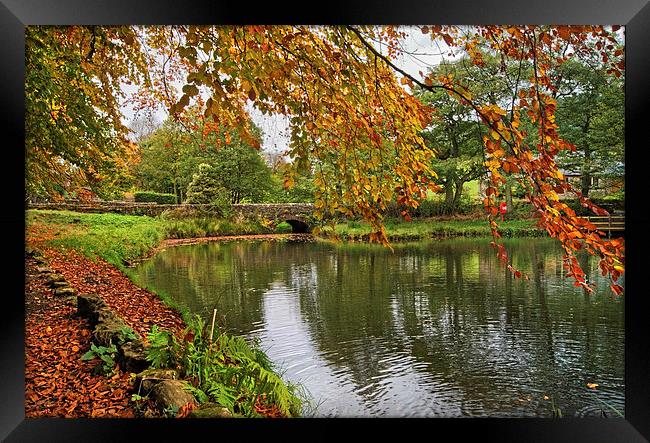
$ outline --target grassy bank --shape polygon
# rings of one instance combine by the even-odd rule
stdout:
[[[286,233],[289,226],[285,223],[274,226],[254,220],[244,220],[238,221],[203,218],[168,219],[157,217],[123,215],[111,213],[80,213],[68,211],[42,210],[28,210],[26,219],[28,234],[32,231],[42,233],[47,232],[51,239],[46,243],[56,248],[65,248],[78,250],[90,258],[99,257],[123,271],[125,270],[125,264],[145,255],[155,248],[165,239],[178,239],[217,236]]]
[[[28,241],[31,235],[40,235],[45,234],[49,239],[46,244],[58,249],[76,249],[91,258],[99,257],[123,271],[127,263],[147,253],[157,246],[165,237],[164,223],[160,219],[143,216],[133,216],[105,213],[101,214],[81,213],[66,211],[42,210],[28,210],[26,220]]]
[[[257,220],[224,220],[205,218],[168,219],[160,217],[134,216],[106,213],[98,214],[48,210],[28,210],[27,215],[28,236],[32,226],[42,232],[48,232],[51,239],[47,243],[53,247],[75,249],[92,258],[99,257],[125,272],[126,264],[146,255],[165,239],[180,239],[218,236],[286,233],[290,228],[285,222],[276,226]],[[388,238],[392,241],[410,241],[442,237],[478,237],[492,235],[486,220],[445,219],[417,219],[409,222],[392,220],[385,221]],[[534,220],[508,220],[499,223],[501,234],[505,237],[543,236],[546,232],[536,227]],[[335,232],[341,239],[357,241],[366,239],[371,230],[367,223],[351,221],[335,225]],[[323,237],[332,236],[331,228],[326,227],[323,231]]]
[[[474,237],[491,236],[491,231],[486,220],[439,220],[434,219],[424,220],[419,219],[408,222],[388,220],[385,224],[387,235],[390,241],[405,241],[426,239],[442,237]],[[534,220],[508,220],[499,223],[501,234],[505,237],[543,236],[546,232],[536,227]],[[347,223],[338,224],[334,227],[336,234],[344,240],[366,240],[371,229],[368,223],[352,221]],[[322,233],[327,236],[332,234],[331,228],[325,228]]]

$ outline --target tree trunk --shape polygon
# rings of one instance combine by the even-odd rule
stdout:
[[[581,178],[581,191],[584,197],[588,197],[589,192],[591,187],[591,150],[589,144],[585,142],[584,149],[584,160],[582,165]],[[590,128],[590,116],[588,115],[585,123],[582,129],[586,140],[586,137]]]
[[[584,151],[584,161],[582,169],[581,180],[581,191],[584,197],[588,197],[591,187],[591,159],[591,150],[587,144]]]
[[[454,196],[454,186],[455,180],[454,182],[453,172],[449,172],[447,175],[447,178],[445,186],[445,213],[451,214],[453,212]]]
[[[455,183],[455,193],[453,201],[453,212],[454,212],[459,208],[460,204],[460,200],[462,195],[464,182],[462,179],[458,179]]]

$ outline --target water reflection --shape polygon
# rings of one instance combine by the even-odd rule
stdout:
[[[596,261],[589,256],[579,257],[588,277],[601,284],[594,294],[586,295],[564,278],[560,249],[549,239],[530,239],[506,242],[514,266],[529,274],[529,280],[515,279],[498,261],[485,239],[428,242],[397,246],[394,252],[378,246],[261,242],[213,243],[175,247],[162,252],[133,271],[138,280],[166,293],[208,319],[215,306],[223,324],[231,331],[259,338],[271,358],[286,371],[285,378],[303,383],[320,404],[319,415],[356,416],[550,416],[550,403],[543,396],[552,396],[565,415],[593,415],[599,413],[599,404],[585,384],[592,381],[599,384],[598,397],[624,411],[624,350],[623,300],[610,297],[608,285],[599,274]]]

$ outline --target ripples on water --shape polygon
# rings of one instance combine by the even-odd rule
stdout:
[[[560,249],[548,238],[506,242],[515,266],[530,274],[530,280],[514,280],[497,261],[486,239],[431,242],[396,247],[394,253],[380,247],[364,245],[335,246],[317,243],[279,243],[253,242],[201,244],[167,249],[133,271],[138,280],[161,290],[207,318],[215,306],[228,330],[259,339],[262,347],[289,380],[303,384],[316,402],[318,416],[407,416],[446,417],[471,416],[551,416],[551,403],[544,396],[552,397],[565,416],[616,415],[603,401],[624,413],[624,356],[623,299],[612,297],[593,260],[582,256],[582,266],[600,288],[588,297],[563,277]],[[586,383],[599,383],[598,391],[587,389]]]

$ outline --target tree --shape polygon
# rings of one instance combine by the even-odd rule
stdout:
[[[611,75],[620,76],[624,68],[623,51],[618,40],[617,27],[589,26],[482,26],[471,28],[451,26],[421,26],[420,30],[453,51],[464,52],[476,66],[482,66],[485,52],[507,62],[530,65],[530,76],[516,79],[510,112],[499,104],[473,97],[467,86],[451,77],[423,74],[418,78],[398,67],[393,61],[403,50],[401,44],[407,33],[397,27],[221,26],[146,27],[138,31],[148,49],[160,56],[151,58],[151,74],[161,78],[153,83],[155,97],[162,99],[176,120],[183,123],[185,109],[206,94],[203,117],[213,119],[217,126],[237,130],[242,140],[257,147],[246,106],[251,104],[263,113],[278,113],[289,117],[291,136],[289,148],[293,170],[304,171],[313,164],[316,214],[362,215],[375,229],[370,239],[388,244],[381,216],[392,199],[405,207],[415,207],[435,185],[436,176],[430,165],[434,154],[420,134],[430,121],[430,111],[402,86],[418,86],[429,91],[444,91],[475,111],[484,130],[483,145],[490,184],[484,201],[499,257],[507,264],[508,256],[499,240],[496,201],[508,175],[519,174],[528,184],[527,198],[550,236],[559,240],[565,250],[567,274],[586,290],[591,291],[574,253],[580,247],[599,257],[601,269],[613,279],[612,290],[619,293],[623,290],[616,282],[623,271],[624,247],[622,239],[605,240],[589,222],[579,217],[558,198],[558,193],[574,192],[558,168],[556,158],[559,152],[576,148],[561,138],[555,114],[557,108],[555,74],[561,65],[571,58],[588,58],[597,53]],[[598,214],[606,213],[578,191],[582,204]],[[185,83],[180,92],[173,87],[172,78]],[[527,119],[531,131],[522,130]],[[508,265],[517,277],[522,274]]]
[[[155,115],[151,113],[146,113],[146,114],[135,116],[128,126],[135,142],[139,143],[151,136],[156,129],[160,128],[161,124]]]
[[[140,142],[141,159],[137,167],[137,173],[139,187],[148,190],[165,193],[172,193],[177,196],[177,204],[183,200],[187,187],[192,178],[192,174],[196,169],[189,173],[183,170],[183,162],[187,160],[188,150],[187,138],[183,133],[179,125],[171,120],[166,120],[161,127],[154,131],[151,135]]]
[[[422,134],[426,144],[437,153],[432,162],[432,168],[438,176],[437,183],[441,185],[445,193],[445,206],[448,213],[453,214],[458,206],[462,195],[464,184],[484,175],[483,160],[482,132],[476,113],[469,105],[460,102],[452,97],[444,90],[429,91],[416,87],[414,93],[424,104],[433,108],[431,123]],[[434,77],[451,75],[457,78],[461,78],[467,84],[472,78],[472,73],[467,69],[467,65],[477,70],[467,59],[462,59],[456,62],[444,63],[430,70]]]
[[[160,192],[171,192],[177,195],[179,203],[185,199],[187,189],[200,164],[209,164],[220,186],[227,190],[232,203],[239,203],[245,200],[256,202],[262,201],[270,189],[271,183],[270,169],[265,163],[259,151],[243,141],[236,132],[225,130],[207,122],[200,114],[193,112],[181,123],[169,119],[140,144],[142,158],[138,168],[139,183],[141,187]],[[256,127],[255,132],[256,141],[261,138],[261,131]]]
[[[26,187],[28,194],[36,196],[60,196],[86,186],[101,194],[110,193],[111,177],[120,172],[119,163],[131,153],[125,137],[127,130],[120,120],[119,101],[123,95],[120,88],[121,81],[147,82],[144,56],[137,41],[134,29],[127,27],[54,27],[28,26],[26,30],[25,102],[26,106],[25,123]]]
[[[208,164],[199,164],[197,173],[193,177],[188,188],[187,197],[187,203],[194,204],[209,204],[228,193],[224,188],[220,186],[218,178],[215,176],[213,168]]]
[[[624,99],[622,78],[608,78],[603,67],[583,64],[578,62],[567,62],[561,68],[562,81],[558,99],[558,123],[560,127],[560,135],[576,146],[576,150],[563,153],[558,157],[558,164],[566,170],[580,175],[580,192],[587,197],[592,189],[592,178],[610,175],[622,176],[624,161]]]
[[[259,152],[242,141],[237,134],[232,134],[230,143],[217,150],[213,163],[214,174],[218,179],[220,184],[229,192],[231,203],[237,204],[243,201],[258,202],[263,200],[271,188],[271,171],[262,158]]]

